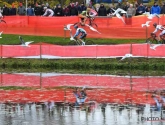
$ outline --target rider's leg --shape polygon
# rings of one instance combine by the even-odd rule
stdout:
[[[163,38],[164,33],[165,35],[165,30],[164,30],[160,33],[159,37],[160,35],[159,42],[161,38],[163,42],[164,41]]]
[[[81,34],[80,38],[82,45],[85,45],[85,41],[82,40],[85,39],[86,35],[85,33],[82,33],[82,36]]]

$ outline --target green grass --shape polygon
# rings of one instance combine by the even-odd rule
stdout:
[[[129,58],[119,62],[120,58],[112,59],[61,59],[57,60],[37,59],[14,59],[10,58],[12,59],[0,59],[0,72],[59,72],[78,73],[82,73],[103,74],[124,75],[134,74],[133,75],[160,75],[164,75],[165,73],[165,59],[158,59],[134,58]]]
[[[32,44],[43,42],[52,44],[61,45],[67,45],[69,41],[69,38],[56,37],[40,36],[36,36],[20,35],[23,37],[24,41],[34,41],[34,43]],[[95,44],[117,44],[134,43],[144,43],[145,40],[139,39],[140,40],[136,39],[103,39],[89,38],[89,39],[94,41]],[[20,44],[19,37],[19,35],[3,34],[2,37],[0,44],[3,45],[3,44],[6,45],[16,45]]]

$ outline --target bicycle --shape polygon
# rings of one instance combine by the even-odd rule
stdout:
[[[96,28],[98,27],[96,23],[94,22],[95,18],[88,16],[87,17],[87,21],[86,21],[89,26]],[[81,22],[76,22],[75,24],[74,22],[74,27],[76,25],[80,26],[84,26],[86,25],[82,25]],[[83,17],[82,19],[81,17],[81,21],[84,21]]]
[[[70,37],[71,35],[70,42],[69,41],[68,45],[81,45],[83,44],[77,39],[74,39],[70,30]],[[82,39],[82,41],[85,42],[85,45],[94,45],[94,42],[91,40],[86,40],[86,38]]]
[[[164,33],[161,37],[161,41],[158,41],[157,38],[156,34],[152,33],[151,32],[151,37],[149,37],[146,41],[146,43],[155,44],[165,44],[165,35]]]

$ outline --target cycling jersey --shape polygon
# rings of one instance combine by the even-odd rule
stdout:
[[[165,30],[165,28],[161,25],[157,25],[153,33],[155,33],[159,30],[162,30],[160,31]]]
[[[43,16],[47,16],[52,17],[54,14],[53,10],[49,9],[46,9],[45,14],[44,12]]]
[[[85,16],[89,16],[93,17],[97,15],[97,12],[91,9],[88,15],[87,11],[82,11],[81,15]]]

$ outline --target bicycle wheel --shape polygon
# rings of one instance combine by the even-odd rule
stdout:
[[[94,45],[94,42],[91,40],[87,40],[85,43],[85,45]]]
[[[67,44],[70,45],[77,45],[75,41],[71,41]]]
[[[147,39],[146,42],[147,43],[154,44],[158,44],[159,43],[157,39],[155,39],[152,37],[151,37]]]
[[[0,27],[1,31],[5,31],[7,27],[7,26],[6,22],[3,20],[1,20],[0,23]]]

